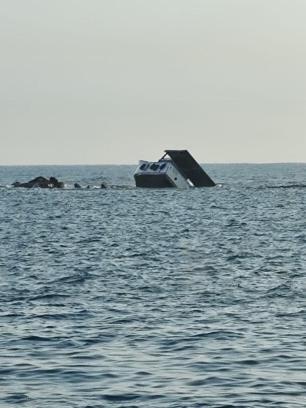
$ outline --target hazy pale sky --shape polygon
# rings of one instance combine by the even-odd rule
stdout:
[[[135,163],[140,159],[157,159],[165,148],[188,148],[194,156],[202,162],[269,162],[306,161],[306,0],[0,0],[0,164],[22,164]]]

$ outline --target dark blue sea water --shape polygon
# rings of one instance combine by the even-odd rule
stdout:
[[[306,164],[283,164],[279,165],[205,165],[210,176],[221,185],[211,189],[176,190],[154,190],[136,189],[132,178],[133,166],[17,167],[0,167],[0,407],[50,408],[151,407],[187,408],[204,407],[306,407]],[[39,175],[56,176],[67,183],[66,190],[15,189],[7,187],[16,180],[23,181]],[[68,187],[75,182],[93,187],[106,181],[108,189],[74,190]]]

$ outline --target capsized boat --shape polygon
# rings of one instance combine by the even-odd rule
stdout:
[[[156,162],[152,162],[141,160],[134,174],[134,177],[137,187],[156,188],[175,187],[180,188],[203,187],[211,187],[216,185],[214,182],[187,150],[165,150],[165,154]]]

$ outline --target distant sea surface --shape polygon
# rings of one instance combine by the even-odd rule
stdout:
[[[306,407],[306,164],[248,165],[205,165],[205,169],[219,187],[185,190],[170,189],[158,190],[136,189],[132,178],[134,166],[82,166],[0,167],[0,407],[51,408],[194,408],[198,407],[289,408]],[[25,181],[40,175],[58,177],[67,184],[64,190],[17,189],[9,187],[16,180]],[[71,187],[76,182],[89,189],[76,190]],[[107,183],[108,189],[98,189],[102,182]]]

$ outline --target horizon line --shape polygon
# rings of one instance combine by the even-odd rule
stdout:
[[[65,166],[69,167],[76,166],[137,166],[138,162],[136,163],[90,163],[92,164],[86,163],[55,163],[57,164],[52,163],[42,164],[43,163],[23,164],[0,164],[0,167],[31,167],[38,166],[36,167],[52,166],[56,167]],[[260,165],[266,165],[289,164],[306,164],[306,161],[292,161],[284,162],[286,161],[272,162],[262,162],[257,162],[198,162],[202,165]]]

